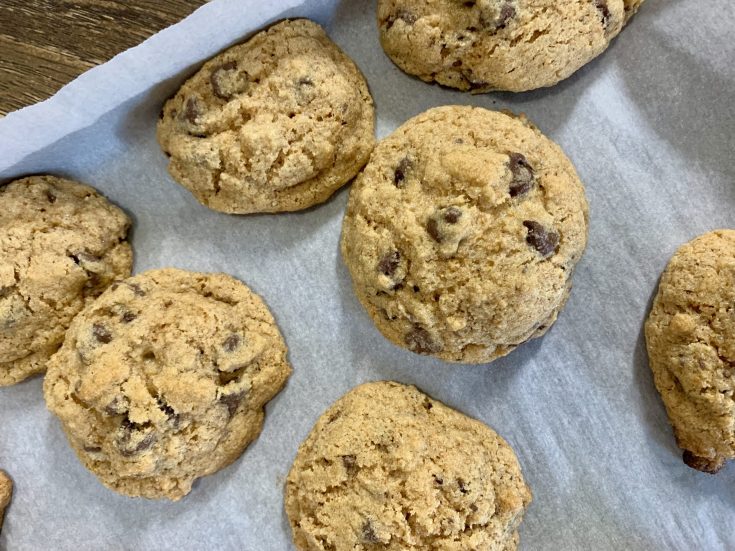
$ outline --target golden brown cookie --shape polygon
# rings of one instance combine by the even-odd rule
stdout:
[[[191,191],[200,202],[215,210],[231,213],[275,212],[300,210],[322,202],[355,176],[366,161],[374,145],[374,107],[365,79],[355,65],[328,37],[320,26],[308,20],[286,20],[259,33],[243,44],[232,47],[206,63],[165,105],[158,126],[158,138],[162,148],[170,158],[169,171],[175,180]]]
[[[48,408],[59,417],[67,437],[83,464],[108,487],[125,495],[176,500],[188,494],[195,479],[213,473],[235,461],[262,430],[265,404],[279,392],[292,371],[286,357],[286,346],[274,320],[263,301],[239,281],[225,274],[203,274],[171,269],[149,271],[116,284],[75,318],[60,351],[50,360],[44,388]]]
[[[638,8],[643,0],[460,0],[378,0],[378,17],[381,42],[386,53],[401,69],[426,81],[475,92],[485,92],[493,90],[524,91],[553,85],[566,78],[603,52]]]
[[[585,249],[587,238],[587,205],[584,190],[570,161],[559,148],[525,119],[479,108],[451,106],[432,109],[412,119],[379,144],[351,190],[341,241],[343,258],[351,274],[356,294],[383,335],[399,346],[454,362],[483,363],[504,355],[528,339],[542,335],[551,326],[568,297],[575,266]]]
[[[478,551],[514,550],[518,543],[518,527],[531,500],[531,493],[524,481],[517,458],[507,443],[490,428],[430,398],[413,387],[391,382],[374,382],[356,387],[330,407],[319,419],[309,435],[300,447],[286,484],[285,507],[293,532],[294,543],[299,551],[342,551],[383,549],[387,551],[423,550],[430,551],[470,549]]]
[[[0,469],[0,532],[2,529],[5,512],[10,502],[12,495],[13,485],[12,481],[6,472]]]
[[[729,460],[735,457],[735,230],[719,230],[702,235],[678,249],[670,261],[661,279],[657,295],[645,327],[649,361],[657,388],[665,404],[679,447],[684,450],[683,459],[691,468],[714,474]]]
[[[48,359],[61,345],[66,330],[74,316],[89,302],[99,295],[112,281],[130,276],[133,251],[126,240],[130,221],[123,211],[111,204],[94,189],[76,182],[51,176],[33,176],[12,182],[0,188],[0,329],[0,386],[13,385],[36,373],[44,371]]]

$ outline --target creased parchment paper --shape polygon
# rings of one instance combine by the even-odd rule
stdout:
[[[641,328],[661,271],[677,246],[703,232],[720,227],[735,227],[735,42],[730,39],[735,13],[731,0],[647,0],[638,15],[604,55],[555,88],[530,93],[471,96],[422,83],[398,71],[384,55],[378,43],[374,0],[297,1],[215,0],[180,23],[75,80],[52,99],[0,119],[0,178],[7,180],[30,173],[51,172],[90,182],[134,217],[135,271],[164,266],[235,274],[263,296],[276,316],[290,349],[294,373],[285,390],[269,405],[263,434],[233,466],[200,481],[188,497],[175,504],[125,498],[105,489],[75,458],[56,421],[44,408],[41,377],[0,391],[0,466],[13,474],[17,489],[0,536],[1,549],[108,550],[171,549],[292,550],[281,488],[299,444],[326,407],[352,387],[367,380],[390,379],[415,384],[429,394],[494,427],[515,448],[535,497],[521,529],[522,550],[735,550],[735,464],[713,477],[684,467],[647,365]],[[337,252],[347,187],[326,204],[298,214],[234,217],[208,211],[169,178],[154,135],[159,106],[203,60],[265,24],[288,15],[316,18],[364,71],[377,104],[379,137],[431,106],[458,103],[523,112],[566,150],[586,185],[591,208],[590,244],[576,274],[572,297],[551,333],[489,366],[455,366],[420,357],[395,347],[381,337],[353,295],[349,276]]]

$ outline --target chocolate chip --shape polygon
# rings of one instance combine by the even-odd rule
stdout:
[[[121,321],[124,323],[129,323],[133,321],[137,318],[137,316],[134,312],[126,311],[121,317]]]
[[[432,408],[433,410],[433,405],[429,399],[427,398],[426,398],[423,403],[423,407],[428,411],[430,411]]]
[[[85,452],[90,453],[99,453],[102,449],[101,447],[95,446],[86,446],[83,448]]]
[[[467,489],[466,484],[464,480],[460,478],[457,481],[459,489],[462,494],[466,494],[470,491],[468,490]]]
[[[602,19],[603,26],[606,28],[608,25],[611,15],[610,11],[607,4],[607,0],[595,0],[595,6],[600,12]]]
[[[196,124],[198,119],[201,115],[200,107],[196,98],[191,97],[186,100],[184,111],[184,118],[192,124]]]
[[[408,171],[411,167],[412,163],[408,157],[404,157],[399,163],[395,170],[394,175],[394,183],[396,187],[401,188],[405,185],[404,182]]]
[[[226,73],[237,69],[237,65],[235,61],[230,61],[219,66],[212,70],[210,74],[210,85],[215,96],[224,100],[229,100],[233,95],[230,91],[225,89],[227,85],[223,81],[226,77]],[[196,121],[190,121],[193,123]]]
[[[552,230],[548,230],[543,226],[537,222],[533,221],[524,221],[523,225],[527,228],[528,232],[526,239],[527,243],[536,249],[543,257],[547,257],[553,254],[557,248],[560,240],[559,234]]]
[[[232,353],[239,347],[241,343],[241,336],[235,333],[233,333],[227,337],[222,344],[223,349],[228,352]]]
[[[446,223],[451,224],[456,224],[462,216],[462,211],[458,208],[453,206],[446,209],[443,214],[443,218]]]
[[[723,462],[702,457],[696,455],[688,450],[683,451],[683,460],[686,465],[696,470],[710,474],[716,474],[723,467]]]
[[[83,266],[89,264],[97,263],[101,260],[100,257],[94,255],[85,251],[82,251],[75,254],[71,255],[71,257],[76,264]]]
[[[356,455],[345,455],[341,457],[344,466],[348,473],[353,474],[357,467]]]
[[[431,476],[433,477],[435,483],[440,486],[443,485],[443,480],[440,476],[434,475]]]
[[[56,202],[57,198],[57,197],[49,188],[45,193],[46,196],[48,201],[52,204]]]
[[[220,396],[219,402],[223,404],[227,407],[229,416],[231,417],[235,414],[245,395],[245,392],[237,392],[239,393],[228,394],[224,394]]]
[[[368,520],[362,525],[362,540],[366,543],[375,544],[380,543],[380,540],[376,534],[373,527],[372,523]]]
[[[175,410],[167,403],[162,399],[159,397],[157,400],[159,409],[165,413],[168,417],[175,417],[176,415]]]
[[[511,197],[516,197],[528,193],[532,188],[535,181],[533,168],[530,165],[524,155],[517,153],[509,153],[509,159],[508,166],[512,174],[512,179],[509,190]]]
[[[154,444],[157,438],[155,431],[151,429],[146,432],[146,427],[131,422],[126,417],[121,424],[121,434],[115,443],[123,457],[129,457],[148,449]]]
[[[126,286],[131,289],[136,296],[142,297],[146,296],[146,292],[142,289],[140,285],[136,283],[132,283],[126,282],[125,283]]]
[[[506,1],[501,8],[500,13],[496,22],[496,28],[499,29],[505,28],[505,27],[509,20],[516,16],[516,10],[514,6],[508,1]]]
[[[126,398],[120,396],[116,396],[104,409],[104,413],[111,416],[125,414],[128,410],[128,402]]]
[[[314,84],[313,80],[309,77],[302,77],[298,80],[298,84],[301,86],[313,86]]]
[[[426,226],[426,230],[433,240],[439,243],[442,241],[442,237],[437,220],[434,218],[430,218],[427,222]]]
[[[103,325],[99,323],[95,323],[92,327],[92,333],[98,342],[105,344],[110,343],[112,339],[112,335],[108,329]]]
[[[377,267],[379,272],[386,276],[390,277],[394,276],[396,271],[400,264],[401,255],[399,251],[393,251],[386,254],[379,262]]]
[[[415,326],[405,335],[405,343],[411,351],[421,354],[430,354],[438,352],[440,350],[440,346],[435,342],[427,330],[419,326]]]

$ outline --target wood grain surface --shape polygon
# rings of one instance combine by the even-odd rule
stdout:
[[[118,53],[139,43],[156,32],[184,18],[207,0],[0,0],[0,115],[48,98],[64,85],[86,70],[111,58]]]

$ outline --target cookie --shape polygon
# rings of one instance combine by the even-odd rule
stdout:
[[[661,279],[657,295],[645,326],[645,331],[649,361],[656,386],[664,402],[679,447],[683,449],[683,461],[691,467],[704,472],[715,473],[729,460],[735,457],[735,312],[735,230],[719,230],[701,236],[679,248],[670,261]]]
[[[432,109],[407,122],[377,146],[368,164],[352,188],[343,225],[341,249],[359,299],[383,335],[397,345],[451,362],[484,363],[504,355],[520,344],[547,331],[568,298],[574,269],[587,244],[587,207],[584,190],[574,168],[561,149],[524,118],[478,108],[451,106]]]
[[[61,345],[66,330],[74,316],[113,281],[130,276],[132,264],[132,250],[126,239],[130,221],[123,211],[111,204],[94,189],[76,182],[51,176],[33,176],[12,182],[0,188],[0,329],[0,386],[12,385],[45,370],[47,360]]]
[[[355,65],[328,37],[320,26],[310,21],[301,19],[284,21],[259,33],[243,44],[232,47],[206,63],[165,105],[158,126],[158,139],[163,150],[170,157],[169,170],[174,179],[194,194],[201,203],[215,210],[230,213],[282,212],[300,210],[325,201],[339,188],[353,178],[365,163],[374,145],[374,107],[365,79]]]
[[[355,388],[330,407],[321,417],[300,447],[286,484],[285,507],[292,529],[295,546],[300,551],[337,551],[383,549],[391,551],[469,549],[480,551],[514,550],[518,543],[518,527],[531,500],[531,493],[524,481],[518,461],[511,447],[490,428],[430,398],[413,387],[391,382],[373,382]]]
[[[644,0],[583,0],[579,1],[531,0],[378,0],[378,19],[381,43],[386,53],[401,69],[426,81],[477,93],[499,90],[519,92],[553,85],[565,79],[604,51]]]
[[[12,481],[5,471],[0,470],[0,532],[2,529],[5,511],[9,505],[12,495],[13,485]]]
[[[265,303],[242,283],[228,275],[195,273],[172,269],[149,271],[114,285],[76,317],[68,331],[63,347],[49,362],[44,388],[47,407],[58,416],[70,443],[84,465],[109,488],[126,495],[177,500],[187,494],[196,478],[213,473],[235,461],[262,430],[265,404],[278,393],[291,373],[285,343]]]

